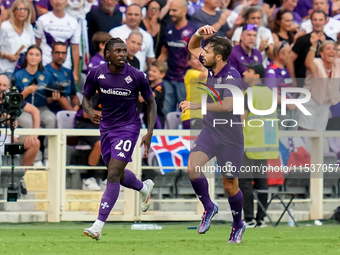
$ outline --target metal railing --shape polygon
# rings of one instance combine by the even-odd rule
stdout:
[[[66,169],[91,169],[90,167],[70,166],[66,165],[67,136],[99,136],[99,130],[83,129],[17,129],[15,133],[21,135],[39,135],[48,136],[49,149],[48,151],[49,165],[46,169],[48,172],[48,193],[47,200],[28,200],[39,202],[48,202],[47,218],[49,222],[94,220],[98,213],[79,214],[65,210],[65,203],[76,201],[66,199]],[[182,220],[199,220],[203,209],[201,203],[196,199],[163,199],[153,200],[156,202],[197,202],[197,210],[193,212],[175,213],[154,210],[142,215],[139,208],[139,194],[133,190],[124,189],[124,199],[119,199],[117,203],[123,203],[123,210],[119,211],[113,211],[107,220],[122,221]],[[321,132],[311,131],[279,131],[280,137],[309,137],[312,139],[311,158],[311,164],[323,164],[323,137],[340,137],[340,132],[332,131]],[[323,219],[323,172],[310,172],[310,219]],[[142,129],[132,157],[133,161],[128,164],[127,168],[133,171],[139,179],[141,177],[143,169],[160,169],[161,167],[152,166],[152,167],[142,166],[141,162],[142,152],[139,146],[142,136],[146,134],[146,130]],[[154,135],[167,136],[194,136],[199,133],[188,130],[154,130]],[[215,178],[208,178],[209,186],[209,191],[212,198],[215,198]],[[93,167],[96,169],[105,169],[105,167]],[[4,129],[0,130],[4,135]],[[98,199],[98,206],[100,201]]]

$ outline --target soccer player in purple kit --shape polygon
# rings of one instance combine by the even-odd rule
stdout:
[[[226,124],[213,126],[214,119],[226,119],[235,123],[240,123],[241,119],[240,115],[233,115],[233,100],[232,93],[227,89],[216,88],[215,83],[233,85],[241,89],[241,77],[238,71],[229,64],[227,60],[232,50],[232,45],[231,41],[223,37],[214,37],[207,40],[204,49],[201,48],[201,41],[203,36],[216,33],[216,31],[212,26],[206,25],[198,29],[196,33],[191,38],[188,47],[192,55],[199,59],[209,72],[207,84],[213,87],[219,93],[222,103],[215,104],[210,97],[207,102],[207,113],[204,117],[204,122],[203,127],[199,135],[195,141],[190,153],[188,165],[188,170],[191,183],[196,194],[204,206],[204,213],[198,229],[198,234],[203,234],[209,230],[212,218],[218,213],[218,207],[211,200],[209,195],[207,178],[196,168],[201,169],[210,159],[216,156],[218,166],[229,168],[229,171],[222,171],[223,181],[224,188],[228,194],[228,198],[233,218],[232,230],[228,243],[240,243],[245,229],[242,219],[243,195],[238,186],[238,174],[243,161],[244,143],[242,125],[232,125]],[[189,109],[196,110],[201,108],[201,104],[192,103],[185,101],[179,104],[183,112]],[[236,170],[230,171],[231,167]]]
[[[105,59],[108,63],[93,68],[88,75],[86,81],[83,102],[83,106],[84,110],[93,123],[100,124],[101,142],[101,151],[104,163],[106,164],[108,172],[107,179],[107,186],[102,198],[100,205],[98,218],[91,227],[84,229],[84,234],[94,239],[99,240],[101,236],[102,229],[119,195],[120,185],[140,192],[141,196],[141,208],[143,212],[147,211],[150,205],[150,198],[153,187],[153,183],[150,179],[142,182],[132,172],[125,168],[128,162],[131,162],[131,156],[138,138],[141,126],[141,122],[137,110],[139,91],[148,105],[148,133],[142,138],[141,147],[144,143],[145,149],[144,157],[147,156],[150,145],[157,114],[156,109],[156,104],[146,74],[132,67],[126,63],[127,51],[127,45],[119,38],[112,38],[105,44],[104,55]],[[95,111],[92,105],[91,98],[96,92],[98,90],[102,107],[102,112]]]

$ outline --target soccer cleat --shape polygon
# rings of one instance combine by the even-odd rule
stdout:
[[[246,226],[247,225],[243,224],[242,228],[237,229],[233,228],[232,229],[232,233],[231,231],[230,237],[228,241],[228,243],[241,243],[242,241],[242,236],[246,229]]]
[[[247,229],[248,228],[253,228],[257,226],[257,224],[256,220],[252,219],[254,220],[249,221],[245,221],[243,222]]]
[[[91,237],[91,238],[96,240],[99,241],[101,237],[101,233],[103,231],[98,227],[95,225],[93,225],[93,226],[89,228],[85,228],[83,233],[87,236]]]
[[[214,204],[214,207],[212,211],[210,212],[205,211],[203,214],[201,222],[198,229],[198,233],[200,234],[204,234],[209,230],[211,223],[212,218],[218,213],[218,206]]]
[[[143,182],[147,187],[147,191],[146,194],[142,194],[141,192],[141,208],[142,212],[146,212],[149,208],[151,204],[150,198],[151,200],[151,195],[153,188],[154,184],[152,180],[149,179]]]

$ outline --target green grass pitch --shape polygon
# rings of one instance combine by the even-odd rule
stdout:
[[[247,229],[245,233],[241,244],[227,244],[230,233],[230,223],[213,223],[209,231],[204,235],[199,235],[196,230],[188,229],[188,227],[196,227],[198,223],[194,222],[177,223],[179,222],[156,223],[163,226],[163,230],[130,230],[131,223],[107,223],[104,228],[102,237],[100,241],[95,241],[83,234],[83,228],[91,226],[91,223],[83,223],[63,222],[61,223],[40,223],[18,224],[0,224],[0,255],[6,255],[57,254],[84,255],[88,254],[99,255],[105,254],[110,255],[120,254],[125,255],[134,254],[138,255],[149,254],[169,254],[173,255],[190,254],[200,255],[205,254],[215,255],[224,254],[230,254],[241,255],[245,254],[254,255],[259,254],[263,255],[267,254],[318,255],[340,254],[340,225],[335,222],[327,222],[322,226],[306,226],[306,222],[301,222],[299,228],[286,226],[284,223],[276,228],[271,227],[259,229]]]

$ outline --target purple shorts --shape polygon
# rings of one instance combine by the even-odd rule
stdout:
[[[139,136],[139,133],[125,132],[109,132],[101,135],[101,152],[104,162],[107,166],[109,163],[111,158],[126,162],[131,162],[133,158],[131,158],[134,148]]]
[[[195,141],[191,150],[191,152],[200,151],[204,153],[208,156],[209,160],[215,156],[217,160],[217,166],[220,167],[222,176],[228,179],[236,179],[239,175],[240,170],[243,161],[244,147],[228,147],[217,141],[212,137],[210,131],[204,128],[203,128]]]

